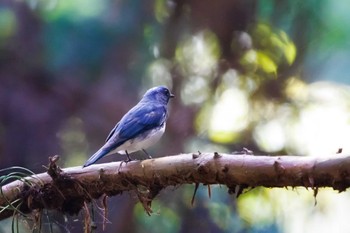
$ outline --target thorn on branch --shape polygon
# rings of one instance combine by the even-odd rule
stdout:
[[[227,185],[228,189],[228,193],[231,195],[235,194],[236,185],[230,186]]]
[[[54,164],[60,159],[59,155],[54,155],[53,157],[49,157],[50,164]]]
[[[248,149],[244,147],[243,148],[242,152],[247,155],[253,155],[253,151]]]
[[[141,204],[143,205],[144,209],[150,217],[153,212],[151,208],[152,201],[158,194],[163,188],[164,187],[158,184],[154,184],[147,188],[146,186],[138,185],[137,188],[137,195]]]
[[[279,179],[285,172],[285,168],[280,162],[276,160],[273,165],[276,173],[277,173]]]
[[[214,152],[214,159],[217,159],[222,157],[218,152]]]
[[[253,151],[248,149],[244,147],[243,148],[241,151],[235,151],[231,153],[234,154],[241,154],[250,155],[254,155]]]
[[[237,185],[236,188],[237,189],[236,192],[236,198],[237,198],[242,194],[245,187],[249,187],[245,185]]]
[[[318,187],[317,187],[313,189],[314,193],[313,197],[314,195],[314,202],[315,200],[314,205],[315,207],[317,205],[317,201]]]
[[[208,189],[208,195],[211,200],[211,187],[208,183],[207,187]]]
[[[315,183],[314,179],[310,174],[308,177],[309,183],[312,189],[314,189]]]
[[[49,157],[49,163],[47,172],[52,179],[55,180],[59,177],[62,171],[60,167],[58,166],[57,166],[56,162],[58,161],[60,157],[57,155],[52,156],[54,157]]]
[[[102,180],[105,173],[105,170],[102,168],[100,168],[99,171],[99,179]]]
[[[137,193],[137,195],[139,199],[140,202],[144,208],[144,209],[150,217],[153,212],[151,208],[152,199],[146,198],[148,197],[141,195],[143,194]]]
[[[199,156],[199,154],[197,154],[193,153],[192,155],[192,159],[197,159]]]
[[[245,184],[239,184],[241,185],[228,186],[229,189],[228,192],[230,195],[235,194],[236,198],[237,198],[243,193],[244,189],[248,188],[249,186]]]
[[[195,183],[195,187],[193,195],[191,201],[191,206],[193,207],[194,206],[194,202],[197,190],[198,190],[199,184],[200,183]]]

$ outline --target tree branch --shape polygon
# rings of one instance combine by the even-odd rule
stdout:
[[[83,207],[85,203],[105,195],[111,196],[120,194],[124,191],[135,191],[147,212],[151,214],[151,201],[163,188],[185,184],[195,184],[202,183],[207,185],[214,184],[226,185],[230,193],[235,193],[237,186],[242,188],[262,186],[267,187],[301,186],[314,188],[316,194],[319,187],[330,187],[341,192],[350,186],[350,156],[336,155],[321,158],[292,156],[257,156],[241,154],[198,153],[200,154],[184,154],[140,161],[124,162],[116,162],[93,165],[87,168],[73,167],[61,170],[52,159],[47,173],[43,173],[17,180],[1,187],[0,204],[0,220],[11,216],[15,210],[11,208],[4,208],[13,202],[21,212],[28,213],[34,210],[49,209],[55,209],[70,214],[77,214]],[[241,189],[237,189],[240,195]]]

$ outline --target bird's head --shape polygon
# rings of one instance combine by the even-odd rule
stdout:
[[[169,90],[167,87],[163,86],[158,86],[150,89],[144,94],[143,99],[143,100],[147,100],[158,101],[162,103],[167,104],[170,98],[173,98],[174,96]]]

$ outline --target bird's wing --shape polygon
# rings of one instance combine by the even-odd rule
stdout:
[[[116,130],[119,124],[119,121],[115,126],[110,132],[105,141],[106,142],[110,139]]]
[[[155,127],[160,126],[165,122],[166,118],[166,107],[163,105],[145,104],[135,106],[130,112],[129,112],[124,116],[120,122],[119,127],[116,128],[116,132],[118,136],[119,140],[128,140],[135,137],[140,134],[146,131]]]
[[[128,138],[129,134],[133,136],[138,134],[138,130],[142,131],[144,127],[145,128],[157,126],[157,124],[161,125],[163,123],[162,120],[165,121],[162,118],[164,114],[162,114],[166,111],[163,106],[164,111],[160,106],[151,108],[153,107],[142,105],[142,107],[137,106],[129,111],[125,116],[125,120],[122,119],[123,123],[123,127],[118,129],[120,122],[118,122],[115,126],[110,132],[105,141],[106,142],[111,138],[116,131],[120,132],[119,133],[119,138]]]

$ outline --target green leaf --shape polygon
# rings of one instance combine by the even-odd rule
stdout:
[[[264,53],[260,51],[258,51],[257,54],[257,61],[259,68],[261,68],[264,72],[269,73],[277,73],[277,66],[273,60],[267,55]]]

